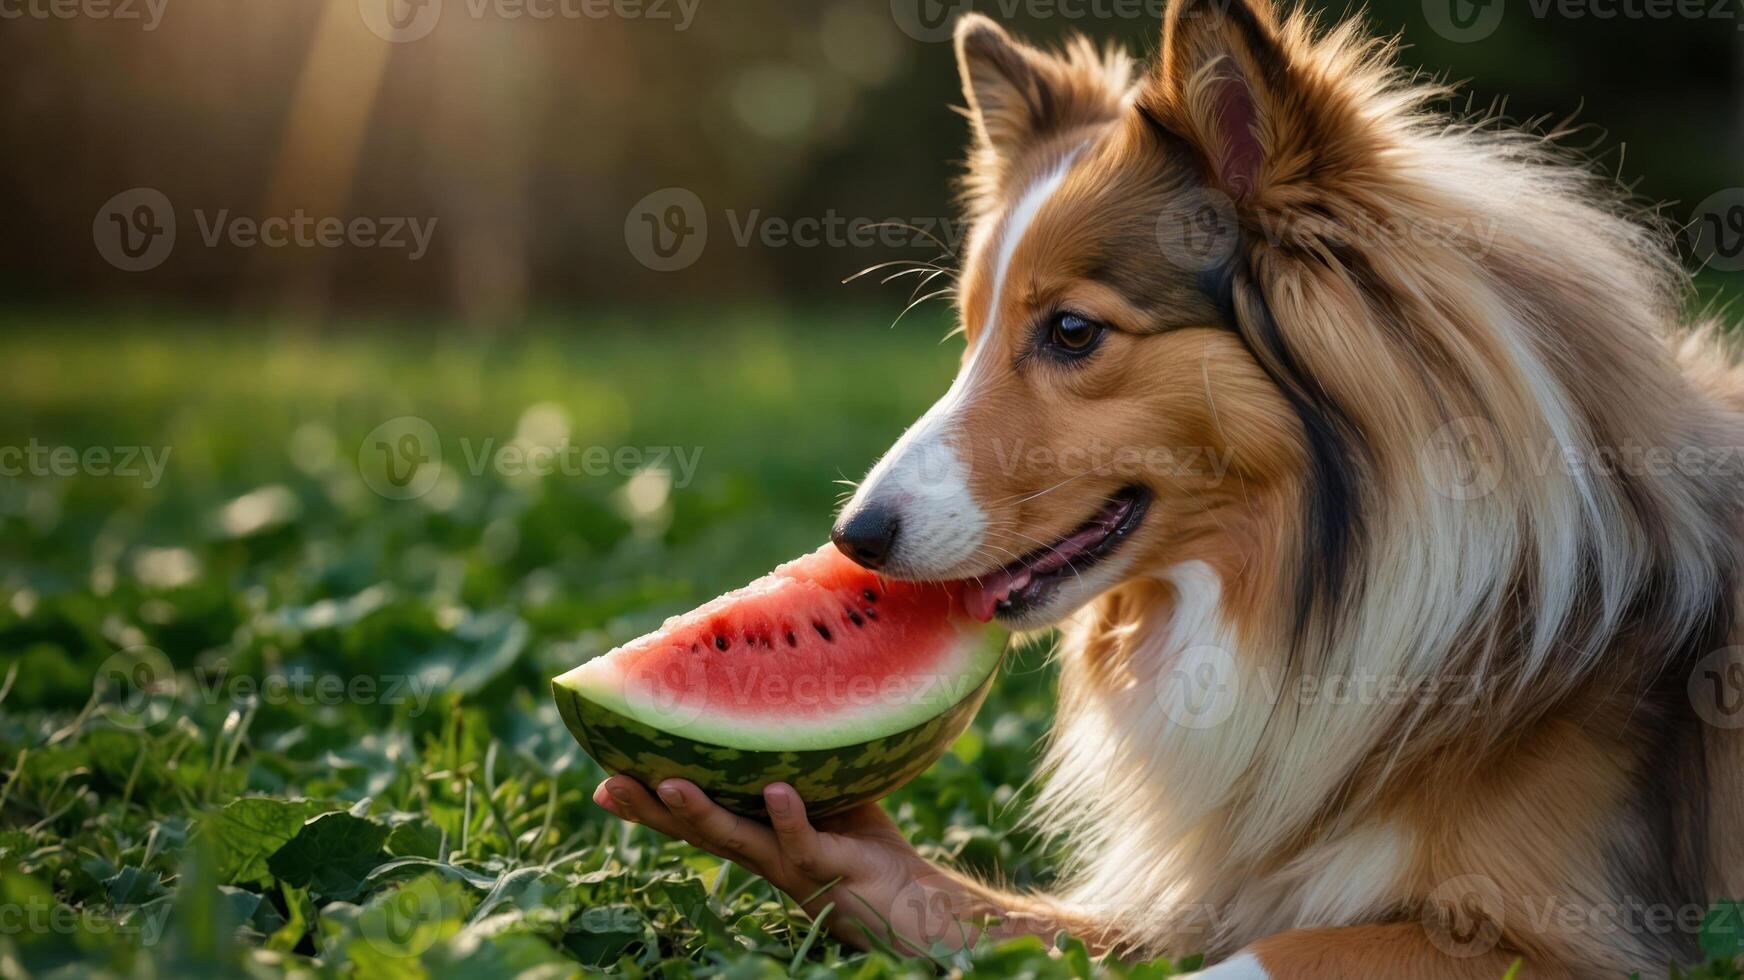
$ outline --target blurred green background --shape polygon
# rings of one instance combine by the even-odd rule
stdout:
[[[947,31],[963,0],[322,0],[239,4],[231,0],[126,0],[134,18],[9,19],[0,40],[0,139],[9,149],[0,188],[0,284],[15,302],[286,313],[335,328],[334,314],[445,315],[479,327],[512,328],[539,312],[674,305],[841,303],[886,307],[896,298],[866,280],[844,289],[840,279],[879,260],[936,253],[918,233],[856,247],[845,227],[888,219],[947,227],[964,129]],[[1400,36],[1406,66],[1467,85],[1454,110],[1497,110],[1515,120],[1572,120],[1587,128],[1570,140],[1681,225],[1711,195],[1740,183],[1744,160],[1744,13],[1725,0],[1379,0],[1365,14],[1376,33]],[[1147,54],[1157,47],[1159,0],[989,0],[978,8],[1040,42],[1079,32]],[[314,217],[399,218],[435,223],[426,251],[357,245],[301,248],[207,244],[203,228],[299,211]],[[148,272],[121,272],[92,248],[93,218],[115,195],[138,187],[161,191],[179,223],[174,251]],[[673,187],[695,194],[708,242],[678,275],[641,264],[625,237],[648,234],[634,213],[648,194]],[[813,221],[839,227],[824,244],[783,244],[781,231]]]
[[[0,18],[0,291],[0,975],[430,976],[458,969],[473,975],[931,975],[818,937],[767,887],[687,848],[608,821],[587,799],[600,774],[560,729],[544,679],[822,541],[839,494],[948,383],[957,355],[942,299],[891,326],[913,283],[840,280],[883,260],[932,258],[959,233],[949,201],[964,129],[945,30],[964,5],[902,0],[556,3],[485,0],[132,1],[86,0]],[[1375,3],[1368,20],[1407,42],[1406,62],[1469,84],[1470,107],[1591,124],[1576,141],[1678,227],[1738,182],[1744,150],[1744,32],[1731,6],[1656,17],[1508,0]],[[1020,821],[1052,698],[1045,636],[1018,660],[967,737],[890,807],[926,852],[1023,885],[1048,883],[1057,862]],[[978,4],[1035,39],[1077,31],[1151,51],[1155,5],[1118,0]],[[1052,957],[1039,941],[980,951],[953,964],[972,975],[1084,976],[1081,948]],[[501,448],[602,450],[611,463],[541,475],[494,462]],[[262,221],[299,216],[339,223],[333,244],[250,244]],[[1723,303],[1734,286],[1711,271],[1695,304]],[[380,449],[424,433],[413,459]]]

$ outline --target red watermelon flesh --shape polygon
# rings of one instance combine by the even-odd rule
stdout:
[[[960,585],[889,581],[857,565],[829,544],[690,612],[667,620],[659,629],[559,677],[554,683],[580,697],[669,733],[740,749],[791,750],[855,744],[923,723],[973,692],[997,664],[1002,644],[986,642],[986,631],[963,607]]]

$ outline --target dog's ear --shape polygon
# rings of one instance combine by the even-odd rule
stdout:
[[[1315,108],[1290,57],[1289,44],[1278,28],[1268,0],[1173,0],[1164,19],[1162,55],[1136,95],[1136,108],[1154,124],[1189,143],[1198,154],[1212,184],[1239,201],[1256,196],[1262,188],[1314,150]]]
[[[972,167],[978,171],[1001,167],[1038,142],[1083,125],[1115,118],[1127,84],[1128,60],[1113,52],[1101,56],[1085,41],[1077,39],[1060,54],[1044,52],[1015,40],[991,19],[972,12],[961,16],[955,26],[955,49],[975,145]]]
[[[963,89],[978,148],[1003,156],[1013,155],[1045,126],[1053,101],[1049,88],[1047,56],[1014,40],[992,20],[980,14],[967,13],[956,22],[954,42]]]

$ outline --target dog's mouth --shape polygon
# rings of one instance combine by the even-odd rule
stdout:
[[[1036,550],[1004,566],[966,581],[962,593],[968,613],[981,622],[991,621],[996,615],[1017,618],[1046,604],[1065,583],[1118,550],[1142,521],[1153,496],[1148,489],[1137,485],[1125,487],[1107,499],[1091,519],[1056,542]]]

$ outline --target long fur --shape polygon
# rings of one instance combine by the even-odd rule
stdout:
[[[1103,125],[1132,105],[1200,152],[1199,167],[1239,205],[1243,241],[1227,277],[1226,318],[1299,415],[1308,449],[1294,501],[1258,550],[1288,559],[1249,613],[1233,613],[1228,582],[1195,561],[1149,569],[1080,610],[1065,629],[1060,703],[1037,820],[1071,841],[1070,905],[1086,911],[1109,941],[1129,947],[1224,954],[1283,930],[1440,915],[1431,898],[1446,827],[1434,813],[1467,792],[1505,808],[1533,798],[1580,812],[1553,860],[1500,881],[1509,912],[1534,887],[1597,903],[1628,887],[1664,901],[1705,900],[1724,872],[1712,863],[1707,742],[1683,691],[1693,663],[1730,640],[1738,587],[1740,479],[1714,465],[1585,467],[1640,448],[1711,462],[1744,437],[1744,381],[1710,325],[1683,321],[1689,286],[1659,226],[1549,138],[1437,112],[1447,92],[1397,69],[1394,49],[1347,23],[1326,31],[1307,15],[1234,3],[1221,36],[1210,3],[1179,0],[1161,65],[1129,82],[1129,58],[1075,41],[1059,61],[1017,60],[1013,73],[1058,81],[979,125],[967,190],[972,215],[995,215],[1023,157],[1000,141],[1045,141],[1075,127]],[[1509,943],[1577,972],[1690,954],[1688,937],[1510,935]],[[1277,694],[1301,677],[1379,680],[1429,696],[1338,700]],[[1440,228],[1435,241],[1389,241],[1362,228]],[[1184,722],[1171,708],[1203,695],[1215,724]],[[1252,119],[1229,107],[1231,79],[1253,86]],[[1499,768],[1521,782],[1549,772],[1535,786],[1485,784]]]

